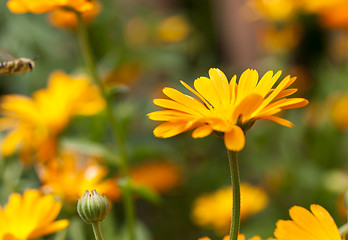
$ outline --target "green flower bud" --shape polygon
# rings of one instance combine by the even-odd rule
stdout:
[[[104,195],[102,196],[94,190],[90,193],[87,189],[86,191],[82,197],[78,200],[77,209],[78,212],[80,216],[87,224],[91,224],[94,222],[99,222],[103,220],[105,218],[109,211],[109,204],[107,199]]]

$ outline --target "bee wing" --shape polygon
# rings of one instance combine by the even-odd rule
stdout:
[[[1,48],[0,49],[0,59],[1,57],[3,61],[12,61],[18,58],[16,57],[15,57],[5,50]]]

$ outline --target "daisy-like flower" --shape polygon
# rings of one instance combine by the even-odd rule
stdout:
[[[239,234],[238,236],[238,240],[246,240],[245,236],[243,235],[245,234]],[[260,240],[262,239],[258,236],[255,236],[249,239],[250,240]],[[199,238],[198,240],[212,240],[208,237],[201,237],[203,238]],[[225,240],[229,240],[229,236],[226,236],[222,239]],[[272,238],[268,238],[267,240],[273,240]]]
[[[231,187],[227,187],[219,190],[211,194],[202,195],[195,200],[193,206],[192,215],[192,219],[196,224],[200,226],[211,227],[218,233],[222,235],[226,234],[229,230],[231,222],[232,208],[231,210],[232,198],[232,191]],[[240,187],[241,195],[241,221],[252,215],[263,210],[267,206],[268,202],[268,197],[264,190],[260,188],[252,186],[243,182]]]
[[[274,233],[277,240],[307,240],[311,239],[320,240],[340,240],[342,239],[338,230],[337,226],[329,213],[322,207],[319,205],[313,204],[310,206],[311,212],[302,207],[296,206],[292,207],[289,211],[292,220],[280,220],[276,223],[277,227]]]
[[[88,78],[83,76],[72,77],[62,72],[56,71],[50,76],[48,88],[39,90],[34,93],[32,98],[20,95],[6,95],[1,99],[0,106],[1,113],[3,116],[0,120],[0,130],[9,130],[2,143],[1,149],[3,156],[8,156],[14,153],[17,148],[20,148],[22,161],[28,162],[32,162],[32,152],[37,160],[43,162],[55,156],[56,152],[58,135],[65,129],[71,119],[76,115],[88,116],[98,113],[105,107],[105,103],[99,91],[95,86],[91,85]]]
[[[43,186],[42,185],[42,190],[47,193],[53,193],[68,202],[76,202],[83,194],[87,190],[91,191],[95,188],[99,193],[104,194],[111,200],[115,200],[120,198],[120,190],[116,183],[115,179],[110,178],[105,180],[105,178],[108,173],[107,169],[98,163],[97,159],[71,152],[65,151],[60,157],[47,163],[47,164],[39,166],[38,170],[38,174]]]
[[[191,135],[195,138],[201,138],[210,134],[214,131],[219,132],[224,134],[224,141],[227,148],[232,151],[238,151],[242,150],[245,144],[245,139],[244,132],[251,127],[254,122],[259,119],[267,119],[291,128],[293,124],[287,120],[274,115],[284,109],[299,108],[308,104],[308,100],[301,98],[285,98],[298,90],[289,87],[296,79],[296,77],[287,76],[274,88],[272,88],[282,73],[279,70],[274,76],[272,71],[268,71],[259,81],[259,76],[256,70],[249,70],[244,71],[237,84],[237,78],[235,75],[229,83],[225,74],[218,69],[211,68],[209,71],[210,78],[202,77],[195,80],[194,84],[195,90],[181,80],[181,82],[188,90],[198,97],[198,99],[186,95],[175,89],[167,87],[163,89],[163,93],[171,99],[155,99],[154,104],[168,109],[149,113],[148,118],[157,121],[166,121],[154,129],[155,137],[168,138],[189,130],[196,128]]]
[[[39,14],[48,12],[63,8],[67,8],[72,9],[76,11],[83,12],[91,10],[93,7],[93,0],[8,0],[7,5],[10,11],[14,13],[24,13],[29,12]]]
[[[76,28],[78,24],[76,15],[74,12],[64,9],[59,9],[53,11],[53,12],[49,14],[49,20],[51,24],[58,27],[72,29]],[[93,7],[89,10],[82,13],[82,17],[84,21],[84,22],[88,23],[90,22],[100,13],[101,9],[101,4],[97,1],[92,1],[93,5]]]
[[[53,195],[44,195],[38,190],[26,190],[22,197],[20,194],[16,193],[11,194],[9,201],[5,207],[0,209],[0,239],[19,240],[36,239],[36,238],[57,232],[67,227],[70,221],[66,220],[61,220],[55,221],[61,209],[62,205],[60,202],[56,202]]]

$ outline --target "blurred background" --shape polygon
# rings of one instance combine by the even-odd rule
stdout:
[[[266,121],[258,121],[247,134],[246,146],[240,154],[241,181],[256,188],[257,192],[251,192],[250,208],[257,206],[258,210],[243,217],[240,231],[248,237],[259,235],[263,238],[272,236],[277,219],[289,219],[288,211],[294,204],[308,208],[313,203],[321,204],[330,212],[339,226],[346,222],[346,210],[343,205],[342,196],[348,188],[348,133],[348,19],[347,15],[348,5],[345,1],[245,0],[166,0],[99,0],[100,10],[89,20],[88,31],[99,72],[106,86],[113,95],[114,111],[121,121],[131,165],[134,169],[134,178],[148,174],[153,177],[140,193],[135,198],[138,223],[137,230],[144,239],[197,239],[203,236],[219,239],[228,233],[228,215],[222,203],[230,201],[225,197],[208,195],[229,186],[230,182],[227,154],[222,140],[212,135],[202,139],[194,139],[187,133],[168,139],[156,139],[151,132],[158,124],[146,118],[146,114],[158,109],[151,101],[162,96],[162,87],[169,86],[184,91],[179,79],[193,86],[193,81],[200,76],[207,76],[210,67],[220,68],[229,79],[249,68],[256,69],[261,76],[269,70],[282,71],[281,79],[288,75],[297,76],[296,86],[299,90],[295,95],[309,100],[310,104],[303,109],[289,110],[283,114],[296,125],[291,129]],[[0,9],[0,47],[18,57],[33,58],[40,55],[33,72],[24,74],[0,76],[0,94],[21,94],[29,96],[38,89],[45,88],[50,74],[59,68],[69,74],[86,73],[74,26],[59,25],[50,14],[12,14],[4,5]],[[88,155],[92,152],[100,158],[100,145],[109,145],[110,131],[105,125],[106,118],[104,112],[91,117],[75,117],[60,137],[61,141]],[[0,205],[4,206],[11,192],[21,192],[27,188],[43,188],[42,172],[34,167],[23,167],[17,154],[1,159]],[[112,203],[112,212],[102,224],[105,239],[122,239],[123,210],[122,200],[116,196]],[[61,216],[72,220],[67,232],[67,239],[80,239],[91,238],[92,230],[77,217],[74,202],[64,204]],[[118,176],[118,165],[106,160],[101,164],[107,171],[106,178]],[[158,164],[143,173],[136,166],[150,163]],[[168,163],[168,168],[160,166],[163,162]],[[165,186],[157,187],[159,181]]]

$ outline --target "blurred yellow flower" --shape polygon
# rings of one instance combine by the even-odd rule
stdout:
[[[302,0],[302,6],[305,11],[312,13],[319,13],[322,11],[327,11],[324,9],[327,9],[338,4],[340,4],[346,2],[346,0]]]
[[[49,20],[51,24],[57,27],[65,28],[69,28],[72,29],[77,27],[77,17],[75,13],[71,11],[61,8],[56,10],[55,10],[49,14]],[[82,17],[84,21],[84,22],[88,23],[90,22],[100,13],[101,9],[101,4],[97,1],[92,1],[93,7],[87,11],[82,12]]]
[[[36,159],[42,162],[55,156],[57,144],[57,137],[68,124],[72,117],[76,115],[82,115],[86,116],[95,114],[101,111],[104,107],[105,103],[97,88],[89,83],[88,78],[83,76],[72,77],[60,71],[57,71],[50,75],[48,88],[39,90],[34,93],[32,98],[20,95],[5,95],[0,103],[1,112],[3,116],[0,120],[0,130],[10,130],[2,144],[1,149],[3,156],[8,156],[14,153],[19,144],[22,160],[26,162],[31,162],[33,151]]]
[[[273,21],[284,21],[288,20],[293,17],[298,10],[299,10],[300,4],[300,0],[249,0],[248,4],[254,12],[262,17]]]
[[[78,198],[82,196],[86,190],[92,191],[94,189],[101,194],[105,194],[109,199],[114,200],[118,199],[120,196],[120,191],[115,179],[105,179],[107,173],[107,169],[99,164],[95,158],[85,156],[74,153],[64,152],[58,159],[50,161],[46,164],[38,167],[38,174],[42,184],[42,190],[46,193],[53,193],[61,197],[64,201],[73,202],[77,202]]]
[[[0,209],[0,239],[7,240],[20,240],[35,239],[45,235],[51,234],[61,230],[67,227],[70,221],[66,220],[61,220],[55,221],[61,209],[62,205],[61,203],[55,201],[53,195],[44,195],[38,190],[26,190],[22,197],[20,194],[16,193],[11,194],[9,201],[5,207]]]
[[[245,234],[239,234],[238,236],[238,240],[246,240],[245,236],[243,235]],[[262,239],[258,236],[255,236],[249,239],[250,240],[260,240]],[[201,237],[203,238],[199,238],[198,240],[212,240],[208,237]],[[223,240],[229,240],[229,235],[228,235],[224,237]],[[272,240],[272,238],[268,238],[268,240]]]
[[[159,193],[167,191],[179,185],[181,181],[181,172],[180,168],[176,165],[172,163],[163,161],[147,161],[149,162],[142,163],[132,167],[130,170],[130,174],[132,182],[135,186],[144,186],[154,191]]]
[[[187,37],[189,33],[190,29],[189,24],[188,24],[186,19],[179,15],[175,15],[167,18],[162,21],[159,25],[157,29],[158,35],[161,40],[165,42],[177,42],[181,41]]]
[[[62,8],[70,8],[76,11],[82,12],[87,11],[93,8],[92,0],[38,0],[8,0],[7,5],[10,11],[14,13],[23,13],[30,12],[38,14],[48,12]]]
[[[212,227],[217,233],[222,234],[226,234],[229,230],[230,225],[231,221],[232,211],[232,191],[231,187],[226,187],[215,192],[211,194],[207,194],[199,197],[194,201],[192,213],[192,218],[195,223],[200,226]],[[241,220],[260,211],[265,208],[268,203],[268,197],[266,193],[261,189],[256,187],[251,186],[245,183],[240,184],[241,196]]]
[[[284,53],[289,52],[295,48],[298,44],[300,40],[301,35],[301,31],[299,26],[291,24],[284,25],[281,27],[267,24],[264,28],[262,28],[260,33],[262,46],[267,52],[274,53]]]
[[[348,128],[348,93],[341,95],[337,100],[334,101],[332,105],[331,116],[334,123],[340,130],[344,130]]]
[[[205,137],[214,131],[224,133],[224,139],[226,147],[230,150],[234,151],[238,151],[242,150],[245,144],[245,139],[244,132],[250,128],[257,119],[267,119],[288,127],[293,127],[292,123],[282,118],[274,116],[282,110],[302,107],[308,104],[308,101],[302,98],[285,98],[298,90],[296,89],[287,89],[296,79],[296,77],[291,78],[287,75],[273,90],[273,86],[281,74],[279,70],[274,76],[272,71],[268,71],[260,80],[257,71],[248,69],[241,76],[237,85],[237,78],[235,75],[229,83],[224,73],[214,67],[208,71],[210,78],[200,77],[194,81],[195,90],[181,80],[181,82],[186,88],[199,98],[199,100],[190,96],[184,94],[175,89],[167,87],[163,89],[163,93],[171,99],[155,99],[154,104],[168,109],[147,114],[149,118],[156,121],[166,121],[153,130],[155,137],[168,138],[189,130],[196,128],[191,135],[195,138]]]
[[[319,205],[313,204],[310,206],[311,212],[302,207],[296,206],[292,207],[289,211],[292,220],[279,220],[276,225],[277,225],[276,229],[274,233],[277,240],[307,240],[311,239],[320,240],[342,240],[341,236],[335,223],[330,214],[322,207]]]

